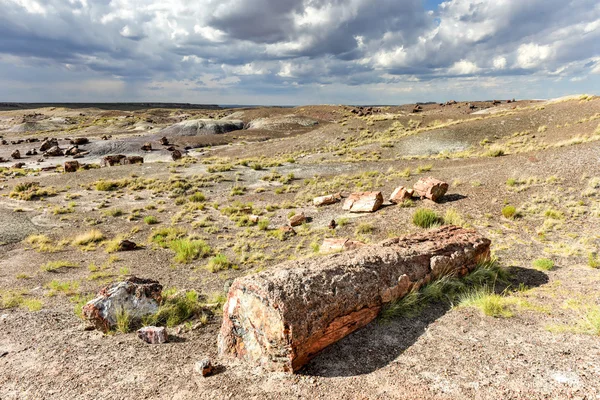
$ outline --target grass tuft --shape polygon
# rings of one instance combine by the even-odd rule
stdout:
[[[443,222],[442,218],[436,213],[433,210],[421,208],[417,209],[413,215],[413,224],[422,228],[428,229],[434,227],[440,226]]]

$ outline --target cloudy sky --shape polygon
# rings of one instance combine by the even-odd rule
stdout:
[[[0,101],[158,101],[233,104],[314,104],[318,103],[387,104],[455,99],[546,98],[575,93],[600,93],[600,2],[596,0],[452,0],[443,2],[432,0],[0,0]]]

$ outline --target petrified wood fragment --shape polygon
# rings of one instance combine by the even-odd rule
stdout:
[[[236,279],[231,286],[224,309],[223,322],[218,342],[220,354],[245,360],[254,365],[260,365],[270,370],[292,372],[297,370],[324,348],[372,321],[378,314],[384,304],[396,300],[433,279],[445,274],[466,274],[480,262],[489,258],[490,241],[474,231],[452,226],[447,226],[436,230],[401,238],[390,239],[381,243],[323,257],[285,262],[274,269]]]

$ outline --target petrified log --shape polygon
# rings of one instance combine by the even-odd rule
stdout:
[[[292,227],[299,226],[306,222],[308,220],[307,219],[305,215],[303,211],[302,213],[291,216],[288,221],[290,226]]]
[[[71,173],[73,172],[77,172],[80,166],[78,161],[65,161],[64,166],[64,171],[67,172]]]
[[[422,198],[427,198],[435,202],[444,195],[447,191],[449,186],[448,183],[438,180],[432,177],[428,177],[426,178],[422,178],[413,185],[414,193]]]
[[[380,208],[383,203],[383,197],[381,192],[356,192],[358,193],[353,193],[347,198],[342,206],[343,210],[357,213],[366,212],[372,212],[376,211]]]
[[[333,204],[338,202],[341,200],[341,196],[340,192],[335,194],[327,195],[314,198],[312,203],[316,206],[320,206]]]
[[[414,193],[414,189],[408,189],[403,186],[399,186],[394,190],[389,199],[390,203],[397,204],[401,203],[406,200],[411,199]]]
[[[315,259],[296,260],[283,263],[277,268],[237,279],[232,283],[224,309],[223,321],[218,341],[219,353],[223,356],[235,357],[270,370],[292,372],[298,370],[321,350],[372,321],[378,314],[384,304],[401,298],[410,291],[444,274],[466,274],[480,262],[489,258],[490,241],[474,231],[447,225],[437,230],[406,237],[390,239],[376,245],[366,246],[347,252],[334,254]]]

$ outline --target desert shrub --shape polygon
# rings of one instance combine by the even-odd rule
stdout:
[[[215,256],[209,260],[207,267],[208,268],[210,272],[216,272],[230,268],[232,265],[231,263],[225,255],[220,253]]]
[[[144,323],[147,325],[154,325],[172,327],[180,324],[195,316],[202,316],[203,307],[198,294],[195,290],[185,291],[178,291],[173,289],[163,291],[163,300],[156,314],[145,319]]]
[[[547,271],[554,269],[554,261],[545,258],[542,258],[534,260],[532,264],[535,269]]]
[[[189,197],[189,201],[192,202],[198,203],[199,202],[203,202],[207,199],[206,198],[204,194],[200,192],[196,192]]]
[[[451,208],[446,211],[446,212],[443,219],[444,223],[444,224],[451,225],[462,226],[464,225],[464,221],[462,217],[458,211],[452,208]]]
[[[10,193],[9,197],[21,200],[29,201],[43,198],[56,195],[56,191],[52,188],[44,188],[40,187],[39,183],[35,182],[18,183]]]
[[[505,155],[505,151],[501,148],[490,148],[486,153],[485,151],[484,156],[489,157],[499,157]]]
[[[116,325],[115,330],[121,333],[128,333],[132,331],[134,327],[133,326],[133,321],[129,313],[122,307],[116,314]]]
[[[76,236],[72,243],[74,245],[79,246],[83,246],[95,243],[101,242],[104,238],[104,234],[100,231],[96,229],[93,229],[83,234]]]
[[[187,238],[183,238],[181,239],[174,239],[169,244],[169,248],[175,252],[174,260],[179,263],[187,264],[200,257],[207,257],[212,251],[209,245],[202,240],[195,240]]]
[[[144,218],[144,222],[149,225],[159,224],[157,223],[159,223],[158,219],[154,216],[147,216],[145,217]]]
[[[489,286],[484,286],[460,296],[458,303],[459,307],[474,307],[478,308],[487,316],[499,318],[509,318],[513,316],[513,312],[508,308],[511,303],[511,300],[494,292]]]
[[[384,321],[395,317],[415,317],[424,307],[433,302],[443,302],[449,304],[457,304],[462,302],[463,307],[467,305],[467,299],[472,298],[476,298],[477,293],[481,294],[485,288],[486,292],[491,294],[496,284],[499,283],[504,285],[508,284],[509,274],[507,270],[503,268],[495,261],[489,261],[476,266],[472,272],[464,277],[460,278],[453,276],[444,276],[423,287],[418,291],[412,291],[396,301],[391,303],[382,310],[381,317]]]
[[[72,296],[76,294],[76,293],[79,288],[79,282],[75,281],[63,281],[53,280],[45,285],[49,290],[50,288],[49,296],[54,296],[60,293],[62,293],[68,296]]]
[[[514,206],[508,205],[504,207],[503,207],[501,211],[503,216],[506,218],[512,219],[516,217],[517,213],[516,209]]]
[[[357,235],[360,234],[371,234],[374,232],[375,228],[372,223],[362,223],[358,225],[355,232]]]
[[[422,228],[428,229],[437,226],[441,225],[443,221],[437,213],[436,214],[433,210],[421,208],[417,209],[413,215],[413,224]]]
[[[151,234],[150,239],[153,242],[164,248],[169,247],[169,243],[176,239],[182,238],[187,233],[184,229],[177,227],[163,227],[156,230]]]
[[[45,264],[41,266],[41,270],[48,272],[54,272],[59,270],[63,268],[76,268],[79,266],[78,265],[72,262],[63,260],[60,260],[56,261],[50,261]]]
[[[264,231],[266,231],[268,228],[270,224],[270,223],[269,219],[264,218],[259,220],[258,225],[259,230]]]
[[[588,266],[590,266],[592,268],[600,268],[600,258],[597,254],[591,253],[589,253],[588,256]]]

